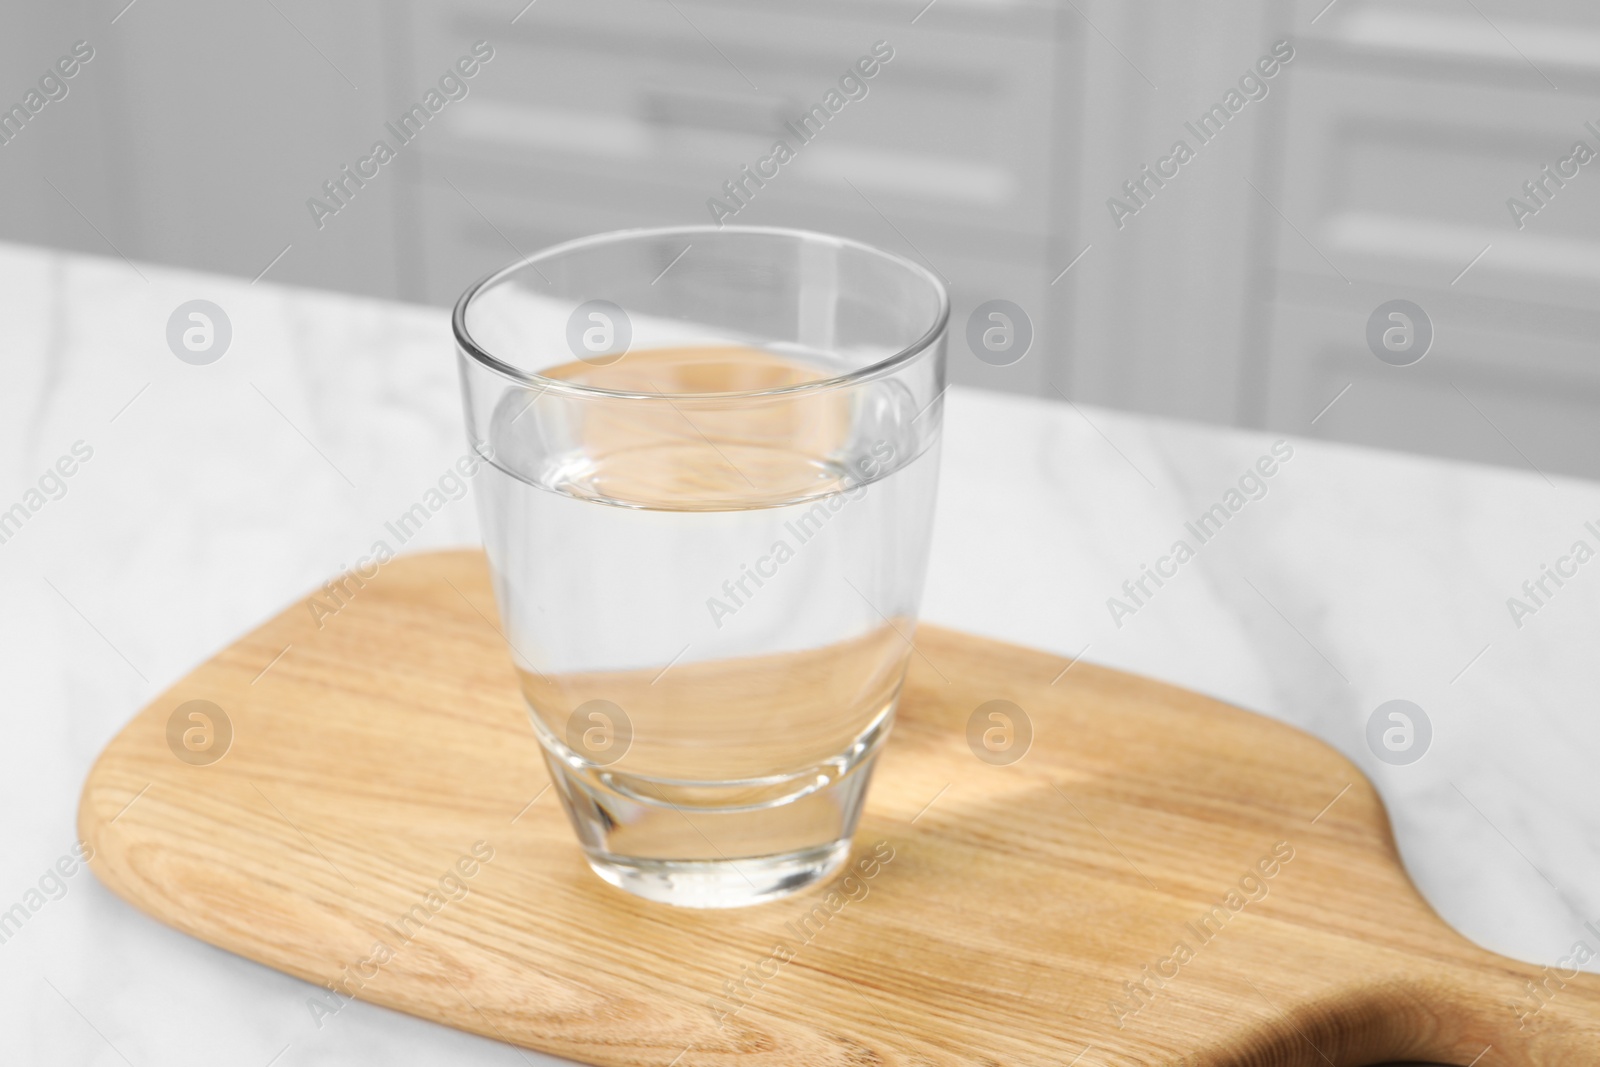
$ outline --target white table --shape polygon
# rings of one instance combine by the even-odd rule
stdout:
[[[1505,602],[1580,537],[1600,548],[1600,485],[1293,439],[1293,455],[1231,520],[1119,627],[1106,605],[1273,446],[1273,437],[954,389],[947,406],[943,480],[925,615],[928,620],[1156,676],[1296,724],[1333,744],[1367,770],[1388,802],[1405,860],[1422,891],[1447,920],[1488,948],[1551,964],[1600,916],[1599,723],[1591,708],[1600,674],[1600,560],[1587,563],[1518,628]],[[94,453],[0,547],[0,661],[7,693],[0,747],[0,912],[17,903],[73,845],[78,789],[97,752],[140,707],[215,651],[347,565],[465,449],[446,312],[27,248],[0,245],[0,510],[15,504],[79,440]],[[305,1004],[312,987],[191,939],[142,916],[80,869],[0,947],[0,1063],[239,1065],[518,1063],[512,1048],[358,1003],[317,1028]],[[1424,707],[1435,731],[1427,756],[1405,767],[1380,763],[1366,744],[1365,723],[1377,704],[1398,696]],[[166,346],[166,319],[181,302],[214,300],[232,320],[231,349],[209,367],[181,363]],[[464,500],[435,515],[409,548],[475,543],[474,510]]]

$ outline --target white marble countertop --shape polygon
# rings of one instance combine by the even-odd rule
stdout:
[[[952,390],[926,619],[1155,676],[1298,725],[1336,746],[1369,773],[1388,803],[1407,866],[1426,897],[1464,934],[1507,955],[1553,964],[1600,914],[1600,722],[1590,705],[1600,677],[1600,563],[1583,566],[1517,626],[1506,601],[1580,539],[1600,546],[1600,484],[1302,441],[1253,499],[1119,627],[1106,605],[1272,447],[1275,438],[972,391]],[[0,547],[0,665],[8,695],[0,736],[0,912],[19,902],[72,847],[79,787],[99,750],[138,709],[202,660],[351,562],[465,447],[445,312],[0,244],[0,512],[26,497],[61,457],[93,450]],[[518,1063],[509,1047],[360,1003],[318,1029],[305,1006],[309,985],[202,944],[146,918],[80,870],[0,946],[0,1062],[158,1065]],[[179,304],[200,297],[224,308],[234,331],[227,355],[207,367],[181,363],[166,346],[166,319]],[[1364,740],[1370,712],[1393,697],[1420,704],[1434,727],[1428,754],[1409,766],[1380,763]],[[432,519],[412,547],[475,543],[474,509],[462,501]]]

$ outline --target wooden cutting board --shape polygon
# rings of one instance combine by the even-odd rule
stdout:
[[[1349,1065],[1411,1059],[1454,1064],[1568,1064],[1600,1060],[1600,980],[1511,962],[1471,945],[1438,919],[1405,877],[1377,794],[1349,761],[1297,730],[1165,684],[1041,653],[926,626],[859,831],[852,879],[771,904],[731,911],[680,911],[611,889],[588,870],[548,783],[499,634],[486,567],[479,552],[448,552],[391,561],[331,617],[296,604],[195,671],[140,713],[102,753],[84,786],[79,821],[100,878],[140,909],[196,937],[305,979],[308,1015],[337,1026],[338,990],[452,1026],[598,1065],[1145,1064]],[[967,739],[975,708],[1010,700],[1032,721],[1033,738],[1023,758],[1000,766],[978,759]]]

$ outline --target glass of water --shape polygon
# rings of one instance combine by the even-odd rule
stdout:
[[[487,462],[475,493],[505,635],[542,753],[591,867],[608,882],[650,899],[693,907],[737,906],[778,898],[827,877],[846,861],[876,757],[888,734],[905,674],[926,568],[940,448],[948,297],[937,277],[914,263],[854,241],[797,230],[691,227],[609,233],[546,249],[484,279],[461,297],[453,317],[469,442]]]

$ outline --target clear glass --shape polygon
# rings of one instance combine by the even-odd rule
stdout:
[[[778,898],[828,876],[846,860],[875,759],[889,731],[909,657],[926,567],[941,435],[948,296],[934,275],[908,260],[835,236],[777,229],[695,227],[611,233],[550,248],[490,276],[464,294],[453,315],[469,441],[486,462],[475,489],[505,635],[544,757],[591,867],[609,883],[654,900],[695,907],[737,906]]]

